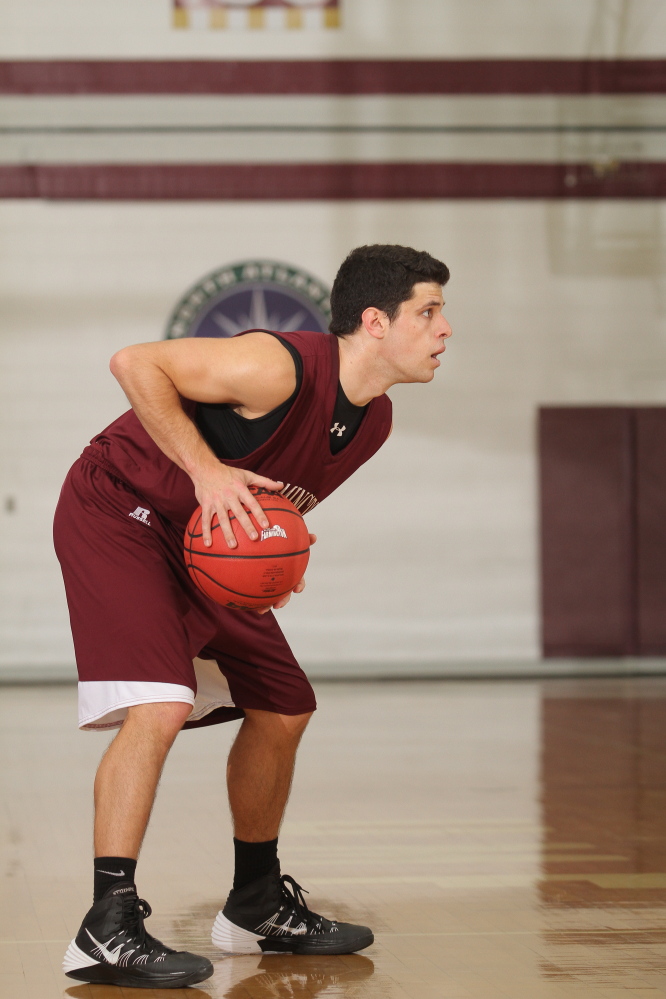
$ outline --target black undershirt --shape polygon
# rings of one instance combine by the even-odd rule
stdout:
[[[283,338],[276,336],[291,355],[294,361],[296,377],[296,386],[292,395],[279,406],[263,416],[252,419],[246,418],[237,413],[232,405],[221,403],[197,403],[195,421],[202,435],[218,459],[238,460],[246,457],[267,441],[275,432],[287,414],[300,391],[303,375],[302,359],[296,348]],[[366,408],[353,405],[347,398],[339,383],[330,436],[331,454],[337,454],[352,440],[361,422]]]
[[[365,412],[366,407],[359,407],[350,402],[344,392],[342,385],[338,382],[338,387],[332,425],[330,429],[330,449],[332,454],[336,454],[344,448],[355,435]]]

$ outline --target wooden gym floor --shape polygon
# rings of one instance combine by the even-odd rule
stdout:
[[[224,957],[209,945],[209,927],[228,890],[231,872],[230,829],[222,782],[225,756],[235,725],[183,733],[169,760],[138,872],[139,891],[154,906],[148,929],[168,943],[210,955],[216,976],[195,990],[152,992],[75,985],[59,970],[63,952],[89,904],[91,891],[90,833],[92,776],[107,736],[76,732],[75,689],[57,686],[4,688],[1,692],[3,877],[0,913],[0,999],[119,999],[122,995],[234,999],[373,999],[561,999],[579,997],[658,999],[666,993],[666,679],[469,683],[394,683],[319,685],[320,709],[305,737],[281,845],[282,867],[308,889],[311,907],[326,914],[366,922],[376,930],[376,944],[360,955],[327,958]]]

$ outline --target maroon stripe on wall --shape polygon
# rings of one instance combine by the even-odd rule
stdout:
[[[666,198],[666,163],[626,162],[613,171],[601,175],[588,165],[491,163],[463,163],[299,164],[169,164],[0,166],[0,198],[155,200],[308,200],[494,198]]]
[[[467,60],[306,60],[290,61],[130,60],[98,61],[0,61],[0,94],[567,94],[666,93],[666,60],[645,59],[631,60],[513,59]]]

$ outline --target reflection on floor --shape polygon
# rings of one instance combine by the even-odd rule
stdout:
[[[230,885],[231,859],[229,824],[222,783],[224,757],[235,727],[225,726],[184,733],[172,751],[139,867],[139,889],[155,909],[148,929],[169,944],[199,951],[215,961],[215,976],[195,990],[133,992],[71,983],[59,970],[63,952],[90,901],[90,781],[107,737],[76,731],[74,688],[4,688],[1,693],[3,874],[0,914],[0,999],[117,999],[121,995],[234,999],[373,999],[500,999],[584,996],[612,999],[666,995],[666,678],[640,680],[465,683],[396,683],[320,685],[320,709],[304,741],[288,817],[281,838],[282,868],[310,890],[309,905],[325,914],[369,923],[376,931],[376,944],[361,954],[323,959],[282,956],[224,957],[210,945],[209,926]]]
[[[666,994],[666,683],[650,680],[641,682],[553,684],[546,687],[542,708],[542,790],[544,831],[543,878],[539,886],[541,904],[548,915],[543,937],[549,948],[542,953],[541,971],[546,979],[559,984],[574,983],[595,988],[603,994]]]

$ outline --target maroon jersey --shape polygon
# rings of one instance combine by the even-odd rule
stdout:
[[[304,515],[331,493],[378,450],[388,437],[391,426],[391,404],[386,394],[374,399],[368,405],[358,430],[347,446],[334,456],[330,451],[330,434],[339,381],[339,355],[337,337],[324,333],[300,331],[278,334],[299,350],[303,363],[303,377],[298,395],[276,431],[263,445],[242,459],[224,459],[224,464],[243,468],[285,483],[284,493]],[[192,482],[188,475],[164,454],[143,427],[132,409],[95,437],[82,455],[122,480],[165,517],[184,529],[197,503]],[[194,404],[184,399],[184,407],[190,415],[194,415]]]

